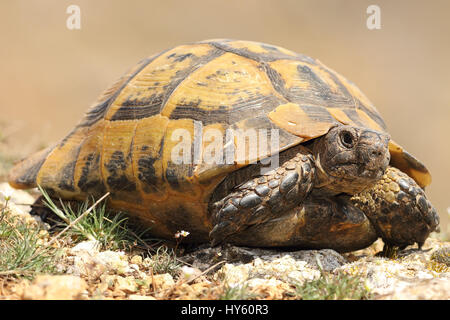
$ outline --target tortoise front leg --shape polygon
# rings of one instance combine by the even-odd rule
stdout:
[[[313,181],[315,170],[313,158],[311,154],[306,149],[302,148],[298,153],[294,154],[292,158],[288,159],[278,168],[254,178],[239,186],[237,186],[233,192],[213,205],[212,218],[212,222],[214,226],[210,234],[212,245],[216,245],[224,241],[228,237],[233,234],[240,233],[249,226],[263,223],[278,216],[282,215],[288,210],[296,206],[303,201],[310,192],[313,186]]]
[[[401,248],[417,242],[420,248],[428,236],[432,231],[436,230],[439,223],[439,217],[436,211],[426,197],[424,190],[420,188],[414,180],[398,169],[393,167],[388,167],[383,177],[372,187],[360,193],[353,196],[350,201],[364,212],[376,229],[378,234],[388,246],[397,246]]]

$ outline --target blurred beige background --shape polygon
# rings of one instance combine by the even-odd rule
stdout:
[[[212,38],[230,38],[259,41],[277,45],[315,57],[357,84],[381,112],[394,139],[426,164],[433,175],[433,183],[427,190],[430,199],[439,211],[442,222],[441,229],[449,234],[450,180],[450,18],[450,1],[425,1],[349,0],[343,1],[263,0],[116,1],[106,0],[86,1],[38,0],[2,0],[0,4],[0,127],[3,144],[7,143],[9,152],[15,157],[19,157],[60,139],[77,123],[89,105],[101,91],[142,58],[178,44]],[[81,9],[81,30],[66,29],[66,7],[76,3]],[[376,3],[381,9],[381,30],[370,30],[366,27],[367,7]]]

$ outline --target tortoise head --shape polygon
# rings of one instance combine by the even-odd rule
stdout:
[[[343,193],[354,194],[359,192],[372,185],[381,178],[389,163],[390,157],[388,146],[390,138],[388,134],[375,131],[371,129],[347,125],[333,126],[327,134],[318,139],[314,142],[313,149],[317,169],[316,183],[316,187],[326,190],[332,193]]]

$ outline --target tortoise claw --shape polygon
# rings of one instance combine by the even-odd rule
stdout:
[[[424,241],[418,241],[417,243],[419,251],[420,250],[421,250],[424,243]]]
[[[227,221],[223,221],[215,226],[209,234],[211,246],[214,247],[219,245],[224,242],[225,238],[231,233],[233,233],[226,229],[230,229],[230,226],[231,222]]]
[[[376,254],[378,256],[387,258],[391,259],[395,259],[398,257],[398,253],[401,249],[397,246],[391,244],[387,242],[385,242],[382,251]]]

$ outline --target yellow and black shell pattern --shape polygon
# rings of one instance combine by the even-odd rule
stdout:
[[[227,174],[249,163],[214,165],[204,163],[176,164],[171,160],[171,149],[179,142],[172,139],[174,131],[182,127],[195,137],[195,123],[202,123],[202,130],[215,129],[225,134],[227,129],[279,129],[279,150],[270,150],[272,154],[325,134],[332,126],[341,123],[366,127],[385,132],[386,126],[378,111],[355,85],[317,60],[276,46],[246,41],[224,40],[209,40],[175,47],[144,59],[103,93],[73,130],[60,142],[20,162],[12,169],[9,179],[11,186],[18,188],[30,188],[39,185],[55,196],[65,199],[84,199],[90,195],[99,196],[110,191],[109,205],[136,215],[153,226],[152,230],[156,235],[171,236],[181,225],[199,238],[206,237],[211,227],[207,214],[208,199],[211,193]],[[392,141],[390,146],[392,158],[391,164],[410,174],[422,187],[430,183],[430,175],[422,164]],[[203,152],[207,143],[203,140],[198,151]]]

